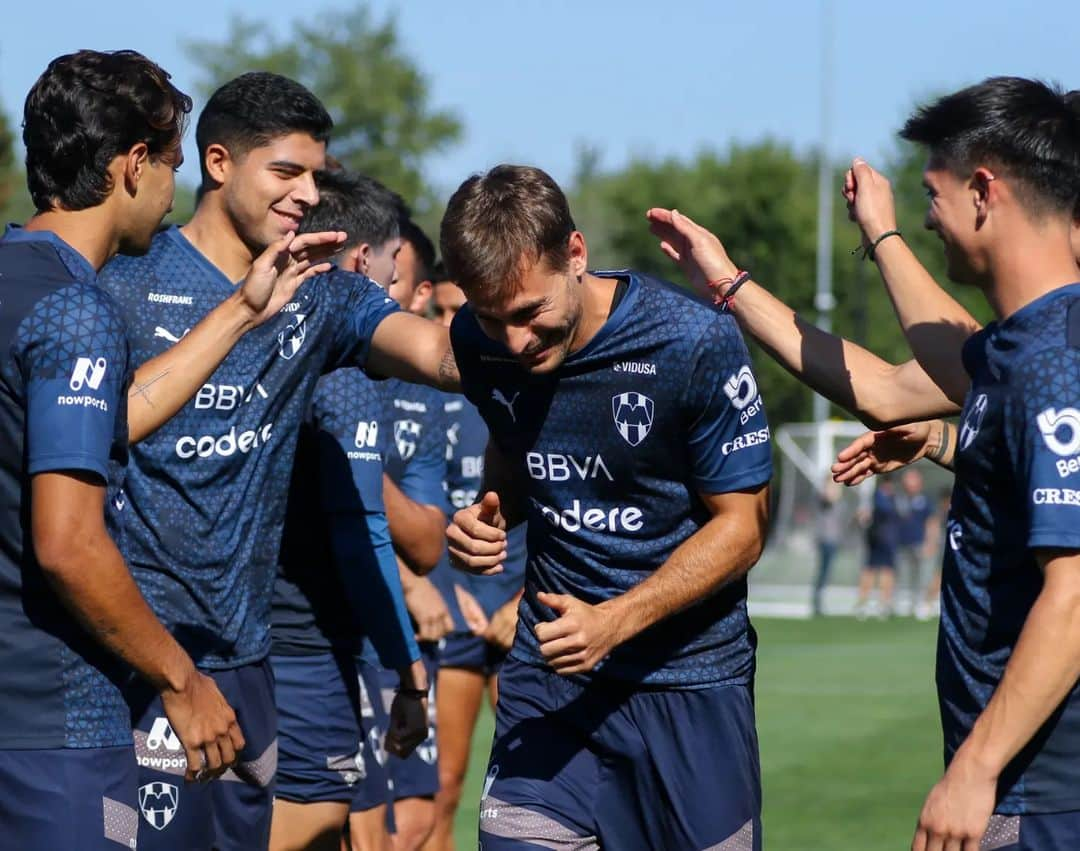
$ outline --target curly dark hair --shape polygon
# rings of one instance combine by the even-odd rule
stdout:
[[[85,50],[55,58],[29,91],[24,107],[23,129],[28,189],[37,210],[42,212],[54,209],[79,210],[100,205],[113,189],[108,167],[114,158],[141,142],[146,144],[152,160],[181,161],[180,143],[192,105],[191,98],[172,85],[169,73],[143,55],[131,50],[104,52]]]

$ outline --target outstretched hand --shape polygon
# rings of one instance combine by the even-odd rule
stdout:
[[[660,239],[660,248],[669,257],[676,262],[695,288],[711,296],[717,295],[709,290],[708,282],[723,279],[733,279],[738,271],[719,239],[709,231],[678,211],[652,207],[646,214],[651,232]]]
[[[932,422],[918,422],[880,431],[865,432],[837,454],[837,458],[831,469],[834,481],[850,486],[859,484],[873,475],[887,473],[915,462],[928,453]]]
[[[290,232],[266,248],[253,263],[240,288],[240,294],[252,315],[252,325],[258,325],[275,315],[293,297],[300,285],[313,276],[330,270],[331,264],[325,261],[339,251],[347,235],[343,231],[302,234],[297,236]]]

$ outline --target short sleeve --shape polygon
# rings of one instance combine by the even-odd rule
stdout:
[[[327,371],[343,366],[366,367],[372,336],[383,319],[399,310],[398,306],[382,287],[364,276],[339,270],[335,270],[324,276],[323,285],[328,287],[331,293],[331,305],[334,312],[334,332]]]
[[[393,420],[391,425],[393,445],[389,451],[398,453],[400,463],[388,465],[388,470],[403,494],[417,503],[436,506],[448,512],[447,496],[444,484],[447,470],[445,420],[440,407],[438,413],[425,418],[422,422],[408,417]]]
[[[694,480],[699,493],[726,493],[755,487],[768,482],[772,474],[770,433],[757,383],[750,364],[749,354],[733,319],[719,313],[706,330],[691,359],[688,385],[685,396],[685,412],[689,425],[688,447]]]
[[[1080,548],[1080,350],[1070,347],[1055,347],[1035,352],[1009,376],[1009,392],[1004,413],[1004,438],[1029,512],[1028,543],[1029,548]]]
[[[86,470],[107,479],[110,458],[118,433],[126,435],[126,391],[129,380],[128,347],[124,324],[106,295],[92,286],[77,286],[58,291],[40,301],[21,324],[16,342],[26,393],[28,473],[33,474],[58,470]]]

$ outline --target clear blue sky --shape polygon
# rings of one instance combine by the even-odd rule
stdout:
[[[632,157],[690,156],[702,147],[774,137],[806,149],[820,138],[821,1],[637,0],[450,0],[376,0],[370,4],[377,19],[395,14],[402,44],[431,82],[431,103],[454,110],[466,126],[462,142],[428,162],[428,178],[449,191],[467,174],[507,160],[541,165],[562,181],[571,178],[578,144],[598,146],[604,167],[617,167]],[[898,3],[832,0],[834,60],[831,151],[879,158],[890,149],[899,123],[919,98],[995,74],[1038,76],[1080,88],[1080,7],[1075,0],[1041,0],[1037,4],[994,0],[902,0]],[[269,15],[280,33],[299,15],[350,7],[349,2],[200,0],[165,3],[130,0],[55,0],[7,5],[0,37],[0,101],[8,114],[17,115],[29,86],[53,56],[83,47],[139,49],[166,67],[183,89],[193,90],[196,72],[182,48],[184,39],[212,37],[232,13]],[[183,178],[193,183],[198,172],[190,133]]]

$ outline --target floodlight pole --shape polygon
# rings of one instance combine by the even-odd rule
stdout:
[[[818,180],[816,283],[815,307],[817,311],[817,325],[828,333],[832,328],[832,314],[835,304],[832,288],[833,230],[832,204],[834,191],[830,155],[830,142],[832,118],[832,17],[831,0],[821,0],[820,130]],[[818,427],[817,456],[820,477],[824,476],[831,462],[831,441],[826,444],[823,424],[828,420],[829,404],[824,397],[814,394],[813,417]]]

